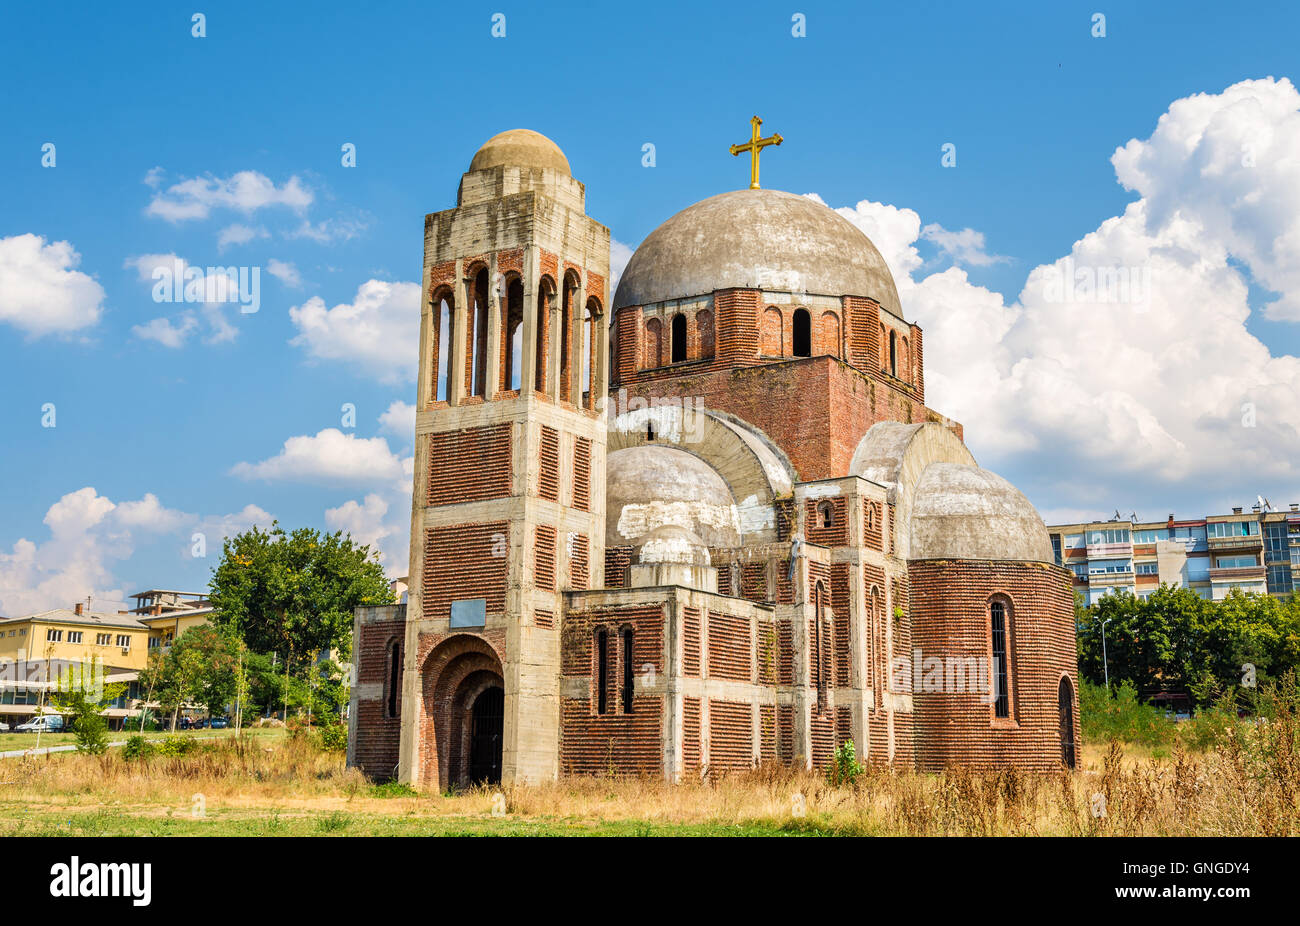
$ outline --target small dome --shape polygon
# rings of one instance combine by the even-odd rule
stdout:
[[[703,459],[689,452],[674,447],[646,444],[609,452],[606,461],[606,545],[612,547],[633,544],[655,529],[668,525],[684,528],[711,547],[735,546],[740,543],[735,500],[724,478]]]
[[[677,525],[664,525],[653,530],[643,536],[639,542],[637,552],[637,562],[642,565],[661,564],[704,566],[710,565],[710,558],[708,550],[701,538],[690,531]]]
[[[973,465],[937,462],[926,467],[917,486],[911,516],[909,560],[944,559],[998,561],[1054,562],[1054,554],[1044,522],[1038,512],[1023,494],[1002,477]]]
[[[497,134],[487,141],[474,156],[469,167],[470,171],[486,170],[501,166],[539,169],[544,168],[554,169],[566,175],[571,175],[569,164],[561,149],[550,139],[539,133],[525,129],[514,129]]]
[[[717,195],[690,206],[667,220],[647,237],[632,256],[620,280],[613,304],[615,309],[707,294],[723,288],[753,288],[834,296],[853,295],[874,298],[891,313],[902,317],[896,286],[884,258],[865,234],[834,210],[807,197],[780,191],[747,189]]]

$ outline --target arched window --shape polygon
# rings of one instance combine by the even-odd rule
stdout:
[[[661,321],[657,318],[651,318],[646,323],[646,329],[643,368],[650,369],[658,367],[662,364],[662,348],[663,334]]]
[[[888,346],[889,372],[891,376],[897,377],[897,356],[896,333],[890,330],[888,337]]]
[[[558,397],[565,401],[572,401],[572,358],[575,333],[573,329],[575,313],[573,300],[577,293],[578,281],[575,274],[565,274],[561,297],[561,316],[559,354],[559,388]]]
[[[581,406],[590,410],[594,407],[595,395],[593,388],[593,380],[595,365],[595,343],[596,319],[600,311],[599,303],[594,298],[588,300],[583,321],[581,348],[582,363],[581,368]]]
[[[433,397],[435,401],[448,401],[448,369],[450,349],[454,336],[452,329],[454,317],[454,297],[445,290],[435,296],[433,302],[433,315],[435,328],[432,334],[432,349],[437,359],[437,371]]]
[[[823,501],[818,504],[817,508],[818,526],[822,528],[829,528],[833,526],[834,520],[834,508],[830,501]]]
[[[1058,708],[1062,763],[1068,768],[1074,769],[1076,765],[1073,700],[1073,688],[1069,677],[1063,676],[1060,681],[1058,689]]]
[[[386,709],[385,713],[387,718],[394,719],[399,716],[399,701],[401,666],[401,640],[394,639],[390,644],[388,650],[387,692],[385,702]]]
[[[826,312],[821,316],[820,325],[821,346],[818,353],[837,357],[841,356],[841,336],[839,316],[833,312]]]
[[[1010,663],[1009,654],[1010,632],[1008,609],[1002,600],[994,600],[990,605],[991,631],[991,694],[994,700],[994,716],[998,718],[1010,718]]]
[[[875,514],[875,504],[868,501],[865,505],[865,518],[866,530],[870,531],[874,530]]]
[[[487,268],[482,268],[473,276],[472,297],[472,328],[469,348],[470,362],[467,366],[467,370],[472,376],[469,386],[469,394],[475,396],[485,396],[487,387],[487,352],[489,317],[488,298],[489,282]]]
[[[622,635],[623,651],[622,708],[624,713],[633,713],[634,685],[634,660],[633,653],[634,631],[631,627],[623,629]]]
[[[801,357],[811,356],[811,325],[810,316],[807,310],[800,308],[794,312],[792,324],[792,351],[794,356]]]
[[[700,310],[695,317],[695,321],[700,358],[705,359],[714,357],[715,351],[715,336],[713,314],[707,310]]]
[[[595,634],[596,662],[596,691],[597,713],[603,716],[607,711],[608,667],[608,632],[603,628],[597,630]]]
[[[501,303],[502,327],[501,361],[499,387],[502,391],[521,389],[520,382],[522,359],[523,287],[519,277],[511,275],[504,284]]]
[[[687,322],[684,314],[680,313],[673,316],[671,324],[671,363],[677,363],[687,360]]]
[[[768,307],[763,314],[761,330],[761,354],[765,356],[776,357],[784,356],[784,338],[783,317],[781,311],[775,307]]]
[[[871,679],[874,709],[878,711],[883,708],[883,699],[885,688],[885,628],[883,618],[883,602],[879,589],[873,586],[870,595],[870,635],[869,646]]]
[[[536,332],[534,388],[538,393],[547,394],[549,389],[548,367],[549,355],[548,347],[549,341],[550,304],[553,285],[549,279],[544,278],[539,287],[536,311]]]
[[[901,362],[900,367],[902,372],[900,378],[907,382],[911,382],[911,375],[910,348],[908,338],[902,338]]]

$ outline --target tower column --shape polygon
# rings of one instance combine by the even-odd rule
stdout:
[[[502,325],[501,308],[502,296],[498,280],[497,255],[495,251],[489,255],[487,321],[488,326],[485,362],[486,368],[484,390],[484,400],[492,400],[497,392],[501,365]]]
[[[584,382],[583,373],[584,364],[588,361],[588,356],[584,351],[584,320],[586,316],[586,272],[580,276],[578,285],[571,300],[571,313],[570,324],[571,334],[570,387],[570,399],[575,405],[582,406],[582,395]],[[592,326],[594,332],[594,322]]]
[[[464,260],[459,258],[455,262],[455,280],[454,307],[448,349],[447,392],[449,405],[458,405],[463,401],[465,393],[465,372],[467,339],[468,299],[469,291],[464,276]]]
[[[537,339],[540,335],[537,324],[537,296],[539,289],[537,274],[538,259],[536,246],[531,246],[524,249],[523,262],[523,315],[520,382],[521,386],[521,395],[530,395],[535,392]]]

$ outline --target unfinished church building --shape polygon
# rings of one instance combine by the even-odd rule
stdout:
[[[803,196],[755,188],[713,196],[669,218],[637,248],[610,299],[609,230],[584,215],[584,191],[557,145],[537,133],[515,129],[488,140],[461,179],[456,208],[426,216],[409,593],[406,604],[357,611],[349,761],[370,775],[437,790],[477,781],[537,781],[588,773],[684,778],[775,763],[822,768],[846,741],[866,764],[935,770],[949,764],[1050,770],[1075,763],[1078,730],[1073,598],[1039,514],[1013,485],[976,464],[957,424],[925,406],[922,331],[905,319],[889,269],[871,240],[836,212]]]

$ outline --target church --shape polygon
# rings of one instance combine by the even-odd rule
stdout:
[[[863,765],[932,771],[953,765],[1049,772],[1074,765],[1079,754],[1075,626],[1070,574],[1057,564],[1043,520],[1021,492],[974,460],[959,424],[926,406],[923,331],[906,318],[889,267],[869,238],[835,211],[809,198],[759,187],[759,153],[781,137],[762,138],[756,116],[750,141],[731,150],[750,159],[750,188],[708,197],[665,220],[636,250],[611,293],[609,230],[585,214],[585,191],[558,145],[532,130],[507,130],[484,143],[461,178],[455,208],[426,215],[409,577],[406,603],[356,611],[348,762],[370,776],[437,791],[482,782],[537,782],[578,775],[629,775],[678,781],[765,766],[823,769],[850,742]]]

